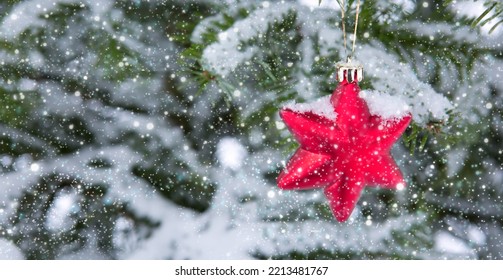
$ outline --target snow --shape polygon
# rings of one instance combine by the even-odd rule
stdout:
[[[82,7],[87,7],[91,8],[93,18],[100,18],[105,11],[109,10],[110,5],[113,5],[113,1],[103,0],[98,1],[78,0],[60,0],[56,1],[38,0],[27,0],[29,1],[24,1],[16,5],[14,9],[10,11],[9,16],[5,17],[3,22],[0,25],[0,38],[10,39],[14,38],[30,27],[38,27],[43,28],[45,25],[44,15],[48,15],[57,7],[56,3],[61,4],[78,4]]]
[[[233,26],[227,30],[225,30],[218,34],[219,40],[204,49],[202,57],[203,62],[206,67],[222,77],[228,76],[240,64],[251,59],[258,48],[246,46],[246,42],[257,36],[265,32],[271,22],[280,21],[283,17],[292,7],[284,3],[275,3],[270,5],[267,9],[258,9],[254,11],[244,20],[235,22]]]
[[[0,36],[6,39],[11,39],[17,36],[25,30],[30,26],[38,26],[42,27],[44,24],[44,20],[39,18],[39,15],[45,11],[49,10],[53,7],[53,3],[43,0],[34,0],[30,1],[25,1],[15,7],[9,14],[9,16],[5,17],[0,27]],[[74,2],[72,1],[66,1],[69,2]]]
[[[402,97],[385,94],[375,90],[362,90],[359,95],[366,102],[371,114],[379,116],[386,120],[400,119],[410,113],[410,108]],[[309,112],[321,116],[323,116],[331,120],[335,121],[337,116],[330,101],[331,96],[327,95],[308,103],[299,103],[291,102],[284,105],[282,109],[288,109],[300,113],[304,113]]]
[[[379,116],[386,120],[400,119],[409,114],[410,108],[401,96],[393,96],[374,90],[362,90],[359,94],[360,97],[365,100],[370,111],[371,115]]]
[[[322,116],[334,121],[336,120],[337,115],[330,101],[331,95],[325,96],[308,103],[299,103],[291,102],[284,105],[282,109],[288,109],[300,113],[304,113],[308,112]]]
[[[0,163],[3,167],[7,167],[11,165],[12,163],[12,158],[10,156],[6,155],[2,155],[0,159]]]
[[[486,243],[487,239],[486,234],[478,227],[471,225],[468,229],[467,235],[469,240],[478,245],[483,245]]]
[[[220,22],[224,20],[224,16],[222,14],[218,14],[216,15],[207,17],[200,21],[198,25],[196,26],[191,35],[191,41],[195,43],[201,44],[205,42],[203,39],[205,34],[208,33],[210,28],[216,23]]]
[[[340,7],[337,1],[338,0],[323,0],[320,5],[318,1],[306,0],[298,0],[298,2],[302,5],[304,5],[311,8],[311,9],[322,8],[329,8],[333,9],[340,10]]]
[[[3,238],[0,238],[0,260],[21,260],[25,259],[24,255],[23,254],[19,248],[12,242]]]
[[[247,156],[247,152],[245,147],[235,138],[231,137],[224,137],[218,142],[217,147],[216,155],[219,163],[220,162],[224,168],[229,168],[233,170],[239,170],[243,164],[243,162]]]
[[[78,212],[79,208],[76,205],[76,200],[77,198],[74,192],[67,193],[59,193],[55,198],[48,212],[48,216],[46,222],[46,227],[50,230],[54,231],[58,231],[66,229],[68,230],[72,225],[69,215],[73,212],[73,213]]]
[[[447,253],[458,254],[472,254],[472,249],[467,246],[463,241],[447,232],[442,231],[435,234],[435,249],[438,251]]]
[[[408,64],[401,63],[396,58],[379,47],[377,48],[363,48],[358,53],[358,60],[364,61],[364,71],[366,79],[371,79],[372,85],[375,90],[388,93],[392,96],[401,96],[408,106],[415,122],[423,126],[431,120],[439,120],[446,121],[448,117],[447,111],[453,109],[451,102],[443,95],[437,92],[429,85],[419,80]]]
[[[480,39],[478,34],[474,32],[471,28],[465,26],[456,28],[453,33],[452,25],[439,23],[431,24],[418,24],[418,22],[410,22],[405,24],[396,30],[409,30],[421,36],[440,40],[445,39],[445,36],[453,36],[454,40],[467,43],[475,43]]]
[[[379,22],[384,23],[391,23],[395,21],[412,12],[416,5],[413,0],[397,0],[393,1],[383,0],[378,0],[377,2],[378,12],[383,11],[393,11],[390,13],[385,13],[378,17]]]
[[[479,17],[488,7],[484,5],[484,1],[456,1],[451,3],[450,7],[453,11],[459,15],[466,16],[474,19]],[[480,28],[483,30],[482,34],[486,36],[495,37],[500,36],[502,32],[502,28],[498,28],[493,31],[493,33],[489,34],[490,29],[498,22],[499,18],[495,17],[489,21],[483,26]],[[485,19],[491,18],[494,14],[496,9],[494,9],[489,13],[483,18]]]

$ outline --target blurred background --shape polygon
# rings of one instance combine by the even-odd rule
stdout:
[[[503,120],[503,4],[499,1],[391,1],[375,0],[361,1],[355,58],[364,64],[366,77],[360,88],[379,90],[404,99],[411,106],[414,120],[392,152],[409,185],[402,191],[366,188],[348,222],[338,223],[333,217],[321,189],[305,191],[279,191],[275,179],[297,146],[277,114],[286,101],[308,102],[331,93],[335,87],[335,63],[345,59],[339,1],[319,0],[278,1],[226,0],[2,0],[0,10],[0,259],[503,259]],[[345,0],[347,36],[351,43],[357,2]]]

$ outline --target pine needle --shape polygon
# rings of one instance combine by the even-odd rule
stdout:
[[[490,21],[499,16],[502,14],[503,14],[503,10],[501,10],[494,13],[494,14],[480,23],[480,26],[484,26],[486,24]]]
[[[503,23],[503,19],[498,22],[490,29],[489,34],[491,34],[496,28],[496,27],[502,23]]]
[[[495,3],[488,8],[476,19],[474,21],[471,26],[473,28],[475,28],[482,19],[498,4],[496,3]]]

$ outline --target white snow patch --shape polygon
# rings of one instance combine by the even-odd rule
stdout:
[[[451,24],[443,23],[437,23],[427,24],[422,22],[412,21],[401,26],[396,30],[401,30],[405,29],[424,37],[437,38],[443,38],[447,34],[450,36],[452,36],[454,41],[470,43],[476,44],[480,39],[479,34],[475,32],[469,27],[465,26],[461,26],[454,29]]]
[[[444,231],[441,231],[435,235],[435,248],[437,251],[449,253],[460,254],[465,254],[473,252],[462,240]]]
[[[466,16],[474,19],[478,17],[488,8],[483,1],[455,1],[449,6],[457,15],[462,16]],[[495,17],[490,20],[480,28],[485,32],[481,33],[486,36],[492,36],[497,37],[502,32],[500,28],[496,28],[493,33],[489,34],[489,32],[494,25],[499,21],[499,17]],[[489,19],[493,16],[496,9],[492,9],[483,19]]]
[[[224,168],[228,168],[234,170],[240,169],[247,154],[247,150],[243,146],[236,138],[228,137],[223,137],[217,145],[217,158]]]
[[[312,9],[324,8],[328,8],[338,10],[340,10],[340,7],[336,0],[323,0],[320,5],[319,1],[307,0],[298,0],[299,4],[302,5],[306,6]]]
[[[30,166],[30,170],[34,172],[36,172],[40,170],[40,165],[36,163],[32,163]]]
[[[467,231],[467,235],[470,241],[471,241],[478,245],[484,245],[486,242],[486,236],[484,232],[479,228],[476,226],[470,225]]]
[[[7,167],[11,165],[13,161],[11,156],[6,155],[2,155],[0,158],[0,163],[3,167]]]
[[[368,106],[371,115],[379,116],[385,119],[400,119],[406,116],[410,112],[410,108],[404,100],[399,96],[393,96],[374,90],[364,90],[359,93],[359,97],[365,100]]]
[[[115,222],[113,237],[113,244],[118,248],[120,248],[122,254],[130,254],[135,248],[140,238],[136,233],[135,229],[135,225],[132,219],[125,217],[119,217]]]
[[[436,92],[430,85],[419,80],[414,72],[409,65],[399,62],[396,57],[386,52],[382,48],[362,48],[358,54],[358,59],[365,62],[364,69],[366,78],[370,79],[374,88],[379,91],[388,93],[393,96],[402,96],[410,107],[410,111],[415,122],[421,125],[425,124],[432,120],[447,120],[448,116],[447,111],[454,107],[447,98],[441,94]],[[375,45],[380,45],[376,41]]]
[[[0,259],[3,260],[19,260],[26,259],[21,251],[15,244],[10,241],[3,238],[0,238]]]
[[[76,200],[76,195],[73,193],[66,193],[62,194],[59,194],[55,199],[48,212],[47,220],[46,221],[46,225],[49,230],[57,231],[67,229],[71,226],[72,219],[69,219],[69,216],[74,208]]]
[[[199,22],[198,24],[193,31],[191,35],[191,41],[194,43],[203,44],[204,42],[203,37],[204,39],[204,34],[209,33],[215,24],[224,20],[224,18],[222,14],[218,14],[218,15],[207,17]]]
[[[336,121],[337,115],[330,101],[331,95],[327,95],[320,98],[312,102],[306,103],[299,103],[291,102],[284,105],[283,109],[289,109],[295,112],[302,113],[306,113],[308,112],[325,117],[331,120]]]
[[[109,0],[94,1],[84,0],[60,0],[56,1],[38,0],[31,0],[29,1],[25,1],[18,4],[10,11],[10,16],[5,17],[3,21],[0,24],[0,38],[8,39],[12,39],[18,36],[27,29],[31,27],[35,27],[44,28],[46,22],[43,18],[44,15],[49,14],[59,6],[55,4],[78,4],[83,7],[86,6],[91,8],[92,16],[99,19],[102,14],[110,9],[113,2]]]
[[[269,8],[265,9],[258,9],[252,12],[246,19],[238,21],[231,27],[218,35],[219,40],[204,49],[202,57],[203,62],[207,68],[222,76],[226,76],[230,73],[240,64],[251,59],[258,49],[254,47],[248,47],[243,50],[242,43],[262,34],[267,30],[270,23],[276,21],[281,21],[285,14],[290,10],[291,6],[283,3],[271,4]],[[198,30],[198,34],[202,31]]]

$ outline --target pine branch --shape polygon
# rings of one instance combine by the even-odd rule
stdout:
[[[491,21],[496,19],[500,19],[496,23],[495,22],[489,31],[490,35],[503,21],[503,3],[498,0],[485,0],[484,6],[486,6],[485,10],[477,17],[471,21],[471,27],[474,28],[485,25]],[[449,0],[444,2],[444,6],[446,7],[450,5],[455,1]]]

